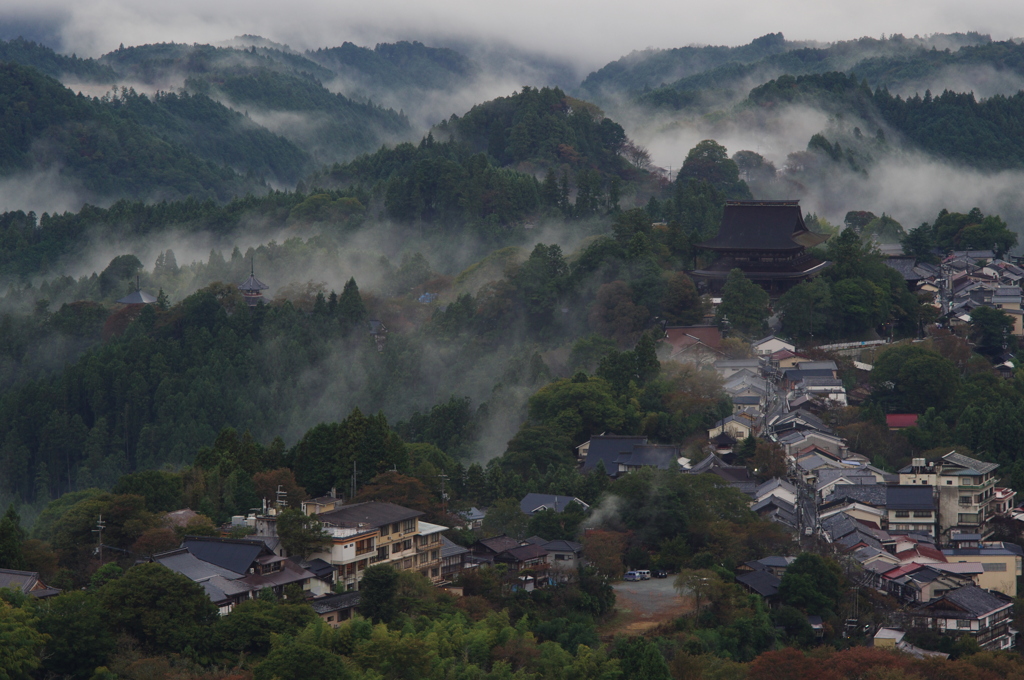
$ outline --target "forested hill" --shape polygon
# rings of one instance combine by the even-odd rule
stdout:
[[[558,88],[532,88],[525,85],[519,92],[475,106],[461,118],[454,116],[437,127],[440,135],[452,134],[476,151],[485,152],[502,164],[531,163],[538,165],[566,164],[575,169],[594,169],[608,176],[627,172],[628,164],[618,153],[627,139],[623,128],[591,103],[569,97]]]
[[[23,38],[18,38],[8,41],[0,41],[0,61],[13,62],[32,67],[54,78],[92,82],[111,85],[119,78],[113,69],[92,59],[81,59],[74,54],[70,56],[59,54],[47,47]]]
[[[840,72],[795,77],[784,76],[751,90],[746,106],[768,109],[794,103],[808,104],[830,112],[852,114],[869,123],[884,124],[917,147],[937,156],[970,166],[992,169],[1024,167],[1024,91],[1008,97],[1000,94],[980,101],[972,93],[960,94],[947,91],[935,97],[930,92],[905,99],[882,88],[873,90],[855,75],[846,76]]]
[[[1008,73],[1019,73],[1017,53],[1023,48],[1013,42],[993,43],[988,36],[967,33],[908,38],[898,34],[882,39],[868,37],[824,45],[785,41],[780,34],[770,34],[743,46],[733,48],[715,47],[657,51],[623,58],[588,76],[580,90],[601,101],[604,95],[629,95],[644,106],[677,109],[712,110],[744,96],[750,88],[783,75],[800,75],[839,71],[867,78],[870,85],[893,88],[916,87],[958,69],[970,81],[969,67],[984,67]]]
[[[357,79],[361,85],[375,90],[403,88],[426,89],[450,89],[462,85],[479,74],[480,68],[464,55],[451,49],[428,47],[419,42],[400,41],[395,43],[380,43],[372,49],[345,42],[341,46],[307,51],[305,57],[333,71],[339,76]]]
[[[81,187],[93,201],[122,197],[154,199],[193,196],[222,200],[261,189],[263,183],[256,177],[246,178],[224,164],[225,157],[217,158],[217,151],[226,151],[233,142],[222,140],[201,157],[184,146],[162,138],[130,116],[119,115],[118,107],[111,102],[76,95],[56,81],[32,68],[0,61],[0,175],[11,175],[19,172],[58,169],[64,179]],[[207,114],[183,113],[178,118],[184,126],[191,116],[197,125],[211,135],[218,134],[218,121]],[[242,129],[234,143],[261,144],[274,141]],[[292,158],[302,161],[293,151]]]

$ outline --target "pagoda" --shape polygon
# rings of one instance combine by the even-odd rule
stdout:
[[[718,234],[696,247],[716,253],[719,257],[705,268],[692,272],[693,279],[714,291],[720,291],[730,271],[739,268],[750,279],[760,285],[774,297],[779,295],[801,282],[814,277],[831,264],[807,252],[807,248],[822,244],[829,236],[810,231],[805,225],[798,200],[764,200],[760,201],[727,201]]]
[[[254,307],[263,302],[263,298],[262,291],[270,287],[257,279],[254,274],[254,257],[251,266],[251,275],[245,282],[238,286],[244,297],[246,302],[250,307]]]
[[[152,295],[141,290],[140,283],[140,277],[137,276],[136,289],[126,296],[115,301],[120,304],[133,305],[139,305],[150,304],[157,301],[157,298]]]

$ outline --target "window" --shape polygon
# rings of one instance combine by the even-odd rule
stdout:
[[[400,524],[395,522],[392,526],[392,533],[399,533],[400,529]]]
[[[334,616],[328,616],[327,618],[327,622],[333,622],[334,620]]]
[[[432,550],[430,554],[430,558],[431,560],[435,560],[439,559],[439,551],[437,550]]]
[[[437,568],[433,568],[430,570],[430,574],[432,578],[437,578],[439,575],[439,569]]]
[[[953,481],[951,480],[947,480],[946,483],[948,485],[952,485],[953,483]]]
[[[406,539],[402,544],[402,550],[408,550],[412,548],[412,540],[410,539]]]
[[[385,524],[380,528],[380,532],[382,536],[387,536],[390,532],[390,524]]]
[[[931,518],[932,514],[931,511],[914,511],[913,516],[916,518]]]
[[[957,628],[965,628],[969,629],[971,626],[971,622],[968,620],[958,620],[957,623]]]
[[[414,519],[406,520],[402,523],[402,532],[411,532],[415,530],[416,522],[415,518]]]
[[[908,510],[897,510],[894,515],[898,518],[906,518],[910,516],[910,511]]]
[[[385,545],[378,548],[377,555],[377,560],[386,560],[389,555],[389,546]]]
[[[1007,571],[1007,565],[1004,563],[982,563],[983,568],[984,572],[1003,572]]]
[[[972,500],[973,502],[972,496],[959,496],[959,504],[963,506],[967,506],[972,505]]]

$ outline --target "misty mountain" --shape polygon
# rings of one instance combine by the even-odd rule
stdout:
[[[69,56],[57,53],[50,48],[23,38],[19,37],[9,41],[0,41],[0,61],[13,62],[32,67],[58,80],[76,80],[106,84],[113,84],[117,79],[117,74],[108,66],[103,65],[93,59],[82,59],[73,54]]]
[[[385,91],[400,88],[427,89],[455,89],[480,74],[480,68],[466,56],[452,49],[428,47],[419,42],[401,41],[393,44],[383,43],[372,49],[345,42],[340,47],[323,48],[304,53],[307,58],[333,71],[337,76],[354,80],[356,85],[369,91]]]
[[[221,200],[260,189],[263,182],[243,177],[230,168],[199,157],[181,146],[160,137],[135,121],[121,116],[109,102],[74,94],[55,80],[29,67],[0,62],[0,171],[4,175],[57,168],[64,180],[81,188],[88,200],[108,200],[120,197],[156,199],[190,195]]]
[[[580,88],[598,98],[627,95],[645,106],[702,110],[714,109],[742,97],[750,88],[783,75],[801,75],[839,71],[865,76],[872,86],[883,85],[893,88],[941,75],[945,67],[983,63],[1000,69],[1007,60],[1004,52],[1016,47],[1012,42],[993,49],[990,37],[974,33],[907,38],[899,34],[880,39],[867,37],[825,45],[788,41],[780,34],[770,34],[739,47],[678,48],[625,57],[588,76]]]
[[[1024,166],[1024,91],[1011,96],[997,95],[980,101],[970,93],[965,94],[948,91],[933,97],[930,92],[905,99],[881,87],[872,91],[865,81],[838,72],[794,77],[784,76],[753,89],[743,107],[774,109],[790,104],[806,104],[837,115],[855,116],[872,127],[866,129],[871,136],[885,138],[884,132],[871,134],[883,127],[896,132],[907,145],[964,165],[987,169],[1019,168]],[[857,128],[855,136],[861,137],[864,132]]]

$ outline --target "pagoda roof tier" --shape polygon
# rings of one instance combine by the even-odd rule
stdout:
[[[265,290],[270,287],[260,281],[252,274],[244,283],[238,286],[238,289],[244,292],[252,292]]]
[[[742,270],[746,276],[752,280],[778,280],[801,279],[815,276],[833,263],[810,257],[784,263],[788,266],[772,266],[772,263],[756,262],[737,262],[730,258],[722,258],[711,264],[708,268],[691,272],[691,276],[707,279],[726,279],[731,270],[737,268]]]
[[[137,290],[118,300],[117,303],[124,304],[150,304],[156,301],[156,297],[142,290]]]
[[[828,236],[812,232],[805,226],[798,200],[764,201],[727,201],[718,234],[697,247],[720,251],[796,251],[817,245],[827,240]]]

